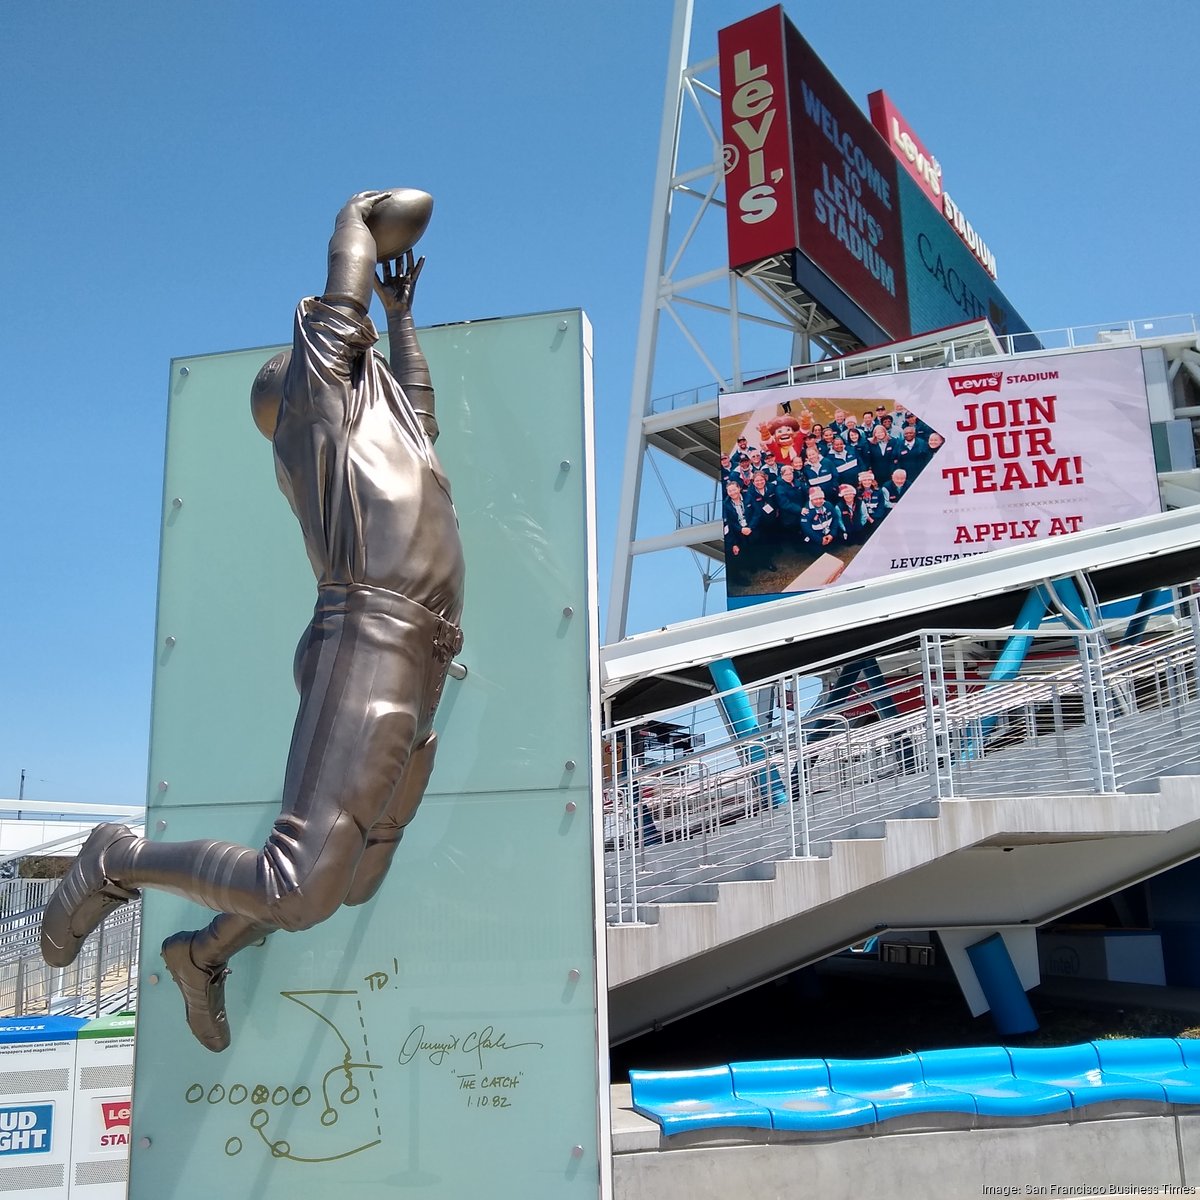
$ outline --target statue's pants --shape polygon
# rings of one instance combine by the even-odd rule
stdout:
[[[262,850],[220,841],[160,843],[141,838],[117,844],[105,864],[105,875],[127,887],[151,886],[185,896],[222,914],[192,942],[197,963],[218,963],[275,929],[303,930],[327,918],[343,904],[364,904],[380,887],[405,828],[418,808],[433,769],[436,744],[432,723],[451,658],[462,647],[459,628],[410,599],[382,589],[355,585],[321,587],[313,620],[296,651],[295,668],[300,702],[287,763],[281,812]]]

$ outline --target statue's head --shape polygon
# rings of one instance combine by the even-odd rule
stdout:
[[[273,439],[283,394],[283,387],[291,357],[291,350],[286,350],[276,354],[265,363],[256,376],[251,391],[251,408],[254,421],[260,432],[268,439]]]
[[[389,189],[388,195],[377,202],[371,211],[366,222],[376,242],[377,258],[380,262],[397,258],[413,247],[425,231],[433,210],[433,197],[426,192],[409,188]]]

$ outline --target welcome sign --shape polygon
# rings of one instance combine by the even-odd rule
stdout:
[[[995,284],[995,258],[955,203],[940,191],[940,167],[924,151],[916,168],[917,148],[909,133],[897,152],[912,148],[914,162],[901,167],[892,148],[777,5],[723,29],[718,34],[729,268],[742,273],[771,258],[787,256],[796,282],[825,311],[867,345],[877,345],[986,316],[999,334],[1028,335],[1027,325]],[[938,184],[937,205],[930,204],[931,179]],[[1028,341],[1020,349],[1040,348]]]

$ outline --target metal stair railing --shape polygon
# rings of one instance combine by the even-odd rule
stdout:
[[[141,906],[137,899],[111,913],[84,943],[74,963],[61,969],[48,966],[40,954],[40,928],[45,905],[60,881],[16,878],[0,881],[0,1016],[23,1016],[49,1013],[94,1016],[130,1007],[136,995]],[[19,862],[23,859],[51,854],[74,855],[91,830],[84,829],[0,858],[0,862]],[[144,822],[133,821],[130,828],[141,829]]]
[[[1194,597],[1156,613],[1149,641],[1121,646],[1119,629],[1076,630],[1057,627],[1026,633],[1033,648],[1015,679],[991,680],[1007,630],[933,630],[883,643],[867,653],[887,664],[883,688],[858,687],[832,711],[828,685],[823,704],[797,719],[786,699],[802,695],[802,677],[793,672],[740,689],[759,704],[760,730],[748,736],[731,738],[715,696],[642,719],[649,724],[690,729],[693,750],[670,761],[634,761],[635,721],[605,731],[609,746],[624,746],[624,765],[608,795],[619,811],[621,834],[605,853],[608,920],[616,924],[655,919],[656,904],[715,898],[715,883],[770,876],[773,861],[827,852],[824,842],[847,836],[879,836],[883,819],[934,813],[940,800],[994,796],[1115,793],[1200,759],[1200,619]],[[832,659],[812,669],[830,680],[843,662]],[[857,723],[875,705],[891,715],[863,726]]]
[[[32,910],[0,920],[0,1016],[25,1016],[48,1013],[93,1016],[128,1009],[136,996],[140,923],[140,900],[135,900],[111,913],[84,943],[75,962],[66,968],[52,968],[42,959],[38,945],[42,910]]]
[[[906,351],[868,350],[812,363],[797,364],[777,370],[743,371],[742,376],[756,387],[822,382],[884,372],[889,373],[950,365],[996,356],[997,345],[1001,354],[1010,355],[1039,350],[1050,351],[1170,338],[1190,338],[1200,332],[1200,314],[1180,313],[1162,316],[1056,328],[1025,333],[997,335],[994,341],[971,332],[947,337],[945,341]],[[650,410],[655,414],[698,405],[716,398],[726,389],[715,383],[706,383],[697,387],[653,399]]]

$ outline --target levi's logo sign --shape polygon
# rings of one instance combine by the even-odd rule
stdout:
[[[949,382],[952,392],[956,396],[967,394],[977,394],[990,391],[1000,392],[1002,377],[1002,371],[994,371],[969,375],[949,377]]]
[[[101,1102],[101,1109],[104,1124],[106,1131],[116,1126],[129,1126],[131,1118],[131,1105],[129,1101],[122,1100],[110,1102]]]
[[[131,1102],[127,1098],[114,1101],[100,1101],[100,1108],[103,1126],[103,1130],[93,1148],[101,1150],[127,1150],[130,1143]]]

